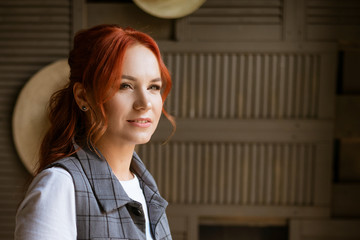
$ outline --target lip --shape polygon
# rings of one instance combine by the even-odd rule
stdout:
[[[151,119],[149,118],[138,118],[134,119],[127,120],[127,122],[128,122],[133,126],[144,128],[150,127],[152,123]]]

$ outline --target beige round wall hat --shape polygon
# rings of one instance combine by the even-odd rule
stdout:
[[[70,69],[66,59],[62,59],[51,64],[43,68],[32,77],[26,84],[19,94],[14,110],[13,117],[13,137],[16,149],[23,163],[28,171],[33,174],[35,171],[37,161],[39,157],[38,152],[43,138],[49,126],[49,123],[47,117],[47,108],[50,97],[53,93],[66,85],[69,80]]]
[[[132,0],[136,5],[149,14],[161,18],[168,18],[166,19],[180,18],[190,14],[199,8],[206,0]]]

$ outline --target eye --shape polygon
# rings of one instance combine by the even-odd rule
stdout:
[[[151,85],[149,88],[150,90],[154,90],[158,91],[161,90],[161,85],[155,84]]]
[[[132,87],[130,84],[126,83],[122,83],[120,86],[120,90],[129,89],[133,88]]]

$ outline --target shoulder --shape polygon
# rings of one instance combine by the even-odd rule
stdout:
[[[35,176],[32,182],[29,187],[28,191],[33,189],[36,188],[43,187],[47,188],[48,184],[62,185],[65,183],[72,183],[72,178],[69,172],[66,170],[60,167],[53,167],[45,169]]]
[[[45,169],[49,169],[55,167],[59,167],[63,168],[67,170],[70,168],[70,169],[74,168],[76,169],[79,164],[79,163],[78,159],[74,156],[70,156],[58,160],[48,165]]]
[[[63,168],[55,167],[51,167],[53,168],[48,168],[42,171],[34,178],[27,191],[25,200],[28,198],[32,198],[38,195],[41,201],[41,198],[46,198],[47,196],[51,197],[52,201],[58,201],[53,197],[50,196],[59,195],[64,195],[65,193],[70,194],[74,192],[74,186],[72,178],[69,172]],[[46,201],[46,199],[42,199],[42,200]]]
[[[63,158],[52,163],[48,165],[45,169],[45,170],[52,169],[62,169],[64,173],[65,170],[68,174],[68,176],[71,176],[74,180],[78,178],[77,176],[79,176],[83,175],[83,168],[82,163],[80,163],[79,159],[74,156],[70,156],[70,157]]]
[[[58,239],[73,239],[74,233],[76,237],[76,230],[74,230],[75,218],[75,193],[73,181],[71,176],[66,170],[56,167],[43,170],[35,177],[29,187],[25,197],[18,209],[16,219],[15,239],[51,239],[44,236],[50,237],[55,235],[62,236]],[[60,225],[63,226],[59,228],[55,225]],[[58,224],[54,224],[56,221]]]

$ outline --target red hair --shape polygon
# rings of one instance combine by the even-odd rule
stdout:
[[[62,158],[67,157],[75,153],[73,145],[73,140],[81,146],[87,145],[93,147],[99,138],[103,135],[107,128],[107,117],[104,110],[104,103],[114,95],[120,84],[118,80],[121,75],[121,68],[125,52],[129,47],[135,44],[140,44],[146,47],[152,51],[157,59],[163,84],[162,97],[163,103],[170,92],[172,83],[170,75],[162,59],[159,48],[154,40],[146,34],[130,28],[123,29],[115,25],[100,25],[78,32],[74,38],[74,46],[70,53],[68,60],[70,68],[70,81],[66,87],[53,94],[49,103],[49,118],[51,125],[42,142],[40,150],[40,157],[37,172],[38,173],[51,163]],[[78,82],[84,86],[85,91],[91,93],[96,106],[97,112],[91,107],[89,120],[74,100],[73,90],[74,84]],[[162,108],[163,113],[169,120],[172,124],[175,131],[175,122],[172,117]]]

